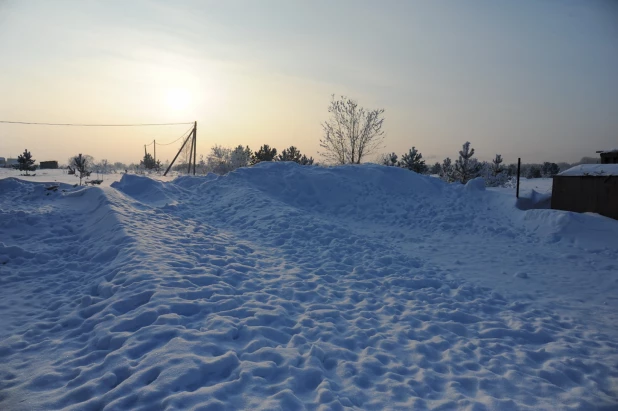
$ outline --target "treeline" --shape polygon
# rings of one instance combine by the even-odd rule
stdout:
[[[296,146],[291,146],[283,150],[279,153],[277,149],[267,144],[263,144],[257,151],[252,151],[249,146],[245,146],[239,145],[234,148],[230,148],[219,145],[212,146],[210,152],[205,158],[202,154],[196,166],[197,171],[201,174],[209,173],[210,172],[222,175],[230,172],[242,167],[248,167],[262,162],[275,161],[288,161],[295,162],[301,165],[314,165],[314,158],[305,156]],[[189,163],[188,158],[184,158],[179,163],[174,165],[172,170],[182,172],[186,171]]]
[[[418,173],[436,175],[448,182],[459,182],[464,184],[475,177],[484,177],[487,186],[501,186],[508,185],[517,174],[517,164],[513,163],[505,165],[501,154],[496,154],[491,162],[477,160],[474,156],[475,150],[471,147],[470,142],[465,142],[454,162],[449,156],[441,162],[437,162],[430,166],[426,164],[421,153],[414,146],[400,157],[395,153],[382,155],[378,162],[384,165],[405,168]],[[596,163],[595,159],[584,157],[580,163],[571,164],[562,162],[562,163],[545,162],[541,164],[521,164],[520,175],[524,178],[549,178],[575,165],[585,163]]]

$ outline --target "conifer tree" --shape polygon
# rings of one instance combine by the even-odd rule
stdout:
[[[277,157],[277,161],[288,161],[299,162],[301,157],[301,154],[299,150],[294,146],[290,146],[289,148],[283,150]]]
[[[437,175],[441,175],[442,169],[441,163],[437,162],[430,168],[430,174]]]
[[[289,148],[285,149],[277,156],[276,161],[292,161],[297,163],[301,165],[309,165],[313,164],[313,158],[302,154],[295,146],[290,146]]]
[[[504,169],[501,164],[502,164],[503,160],[501,155],[497,153],[495,157],[492,161],[492,172],[494,176],[496,176],[502,172],[504,171]]]
[[[17,159],[18,162],[17,167],[20,171],[25,171],[25,175],[28,176],[28,171],[33,171],[37,168],[34,165],[35,161],[32,157],[32,155],[26,148],[23,154],[20,154]]]
[[[314,161],[315,160],[311,157],[307,157],[304,153],[298,162],[298,164],[303,165],[313,165]]]
[[[80,186],[81,186],[83,178],[90,176],[90,169],[93,163],[92,156],[80,154],[70,159],[69,167],[75,171],[76,173],[79,172]]]
[[[380,160],[383,165],[388,166],[397,166],[398,164],[398,158],[397,154],[393,153],[389,153],[391,154],[383,154]]]
[[[144,157],[140,162],[140,165],[144,167],[145,169],[150,170],[154,169],[158,170],[158,166],[160,166],[160,161],[156,162],[155,161],[153,157],[150,153],[146,153]]]
[[[408,153],[402,155],[401,159],[398,163],[399,166],[415,172],[421,174],[425,173],[427,171],[427,167],[424,160],[422,158],[422,154],[414,147],[411,148]]]
[[[462,150],[459,151],[459,158],[456,160],[454,168],[455,172],[455,176],[462,184],[466,184],[470,180],[478,176],[482,166],[476,160],[472,158],[475,152],[474,148],[470,148],[470,142],[466,142],[462,147]]]
[[[277,149],[275,148],[271,148],[269,145],[265,144],[258,150],[252,155],[251,164],[254,165],[260,162],[265,161],[276,161]]]
[[[451,160],[448,156],[443,162],[441,167],[441,171],[440,175],[441,179],[445,181],[450,183],[454,181],[455,181],[454,170]]]

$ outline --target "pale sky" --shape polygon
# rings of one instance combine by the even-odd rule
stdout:
[[[600,149],[618,148],[618,2],[612,0],[440,1],[290,1],[70,1],[0,0],[0,120],[42,122],[105,123],[198,122],[198,154],[206,155],[213,144],[250,146],[255,151],[264,142],[280,150],[292,144],[316,158],[330,95],[348,95],[367,108],[385,108],[385,152],[402,153],[416,145],[430,164],[447,156],[454,158],[464,142],[470,140],[479,158],[487,160],[500,152],[507,162],[575,161]],[[189,126],[120,129],[68,128],[0,124],[0,156],[14,156],[28,147],[36,159],[65,161],[71,155],[83,153],[113,161],[138,162],[143,154],[143,145],[155,139],[163,144],[179,137]],[[172,159],[177,145],[158,148],[157,158]]]

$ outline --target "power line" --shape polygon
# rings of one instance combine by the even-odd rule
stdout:
[[[157,145],[164,146],[173,144],[177,142],[183,138],[186,137],[189,132],[193,130],[193,127],[191,127],[178,138],[175,140],[169,143],[157,143]],[[192,122],[191,124],[193,124]]]
[[[147,146],[148,147],[152,145],[154,145],[154,152],[156,156],[156,147],[157,145],[161,146],[165,146],[173,144],[177,142],[182,139],[186,138],[194,129],[194,125],[187,130],[179,137],[175,140],[171,142],[167,143],[162,143],[156,144],[156,140],[154,140],[150,143],[144,145],[144,147],[145,151]],[[189,124],[193,124],[195,123],[191,123]]]
[[[30,122],[8,121],[0,120],[0,123],[9,124],[33,125],[56,126],[63,126],[86,127],[128,127],[151,126],[161,126],[182,125],[193,124],[193,122],[171,123],[150,123],[128,124],[86,124],[64,123],[48,123]]]

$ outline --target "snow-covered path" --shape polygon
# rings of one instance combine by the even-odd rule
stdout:
[[[544,210],[516,211],[507,195],[483,191],[473,185],[458,187],[402,170],[371,166],[327,169],[286,164],[263,164],[222,177],[182,177],[166,183],[129,175],[108,188],[71,189],[48,194],[40,185],[0,179],[0,396],[0,408],[9,410],[52,409],[88,410],[359,409],[531,409],[615,410],[618,399],[617,287],[618,223],[601,217]]]

